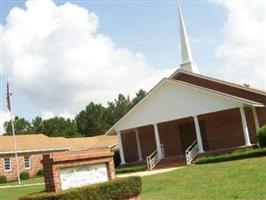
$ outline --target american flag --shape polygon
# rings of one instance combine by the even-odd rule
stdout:
[[[9,82],[7,82],[7,98],[6,96],[7,100],[7,107],[10,112],[11,112],[11,98],[9,98],[13,95],[12,94],[9,89]]]

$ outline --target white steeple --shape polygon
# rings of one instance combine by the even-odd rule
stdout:
[[[193,60],[192,55],[189,44],[188,37],[182,14],[179,4],[178,5],[179,24],[180,37],[181,49],[181,61],[180,68],[183,70],[189,71],[194,73],[198,73],[198,69],[196,64]]]

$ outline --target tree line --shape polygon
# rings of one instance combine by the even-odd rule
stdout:
[[[55,137],[59,136],[66,137],[81,137],[94,136],[103,134],[113,125],[134,106],[146,95],[146,91],[140,89],[132,99],[127,95],[119,94],[117,98],[112,101],[107,103],[107,106],[103,106],[102,104],[97,104],[93,102],[89,103],[85,108],[76,115],[74,119],[66,119],[62,117],[55,117],[47,119],[42,119],[39,115],[30,121],[26,120],[25,118],[16,116],[14,119],[14,123],[15,131],[16,135],[27,134],[37,134],[41,133],[51,137]],[[5,135],[12,135],[12,130],[11,121],[4,122]]]

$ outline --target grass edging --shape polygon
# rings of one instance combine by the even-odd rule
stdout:
[[[221,155],[213,156],[207,156],[201,157],[196,159],[195,164],[201,164],[214,163],[228,161],[237,160],[246,158],[257,157],[266,156],[266,148],[257,148],[255,149],[243,149],[231,152],[232,153],[226,153]]]

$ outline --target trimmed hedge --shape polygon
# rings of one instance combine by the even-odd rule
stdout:
[[[6,176],[2,175],[0,177],[0,184],[7,183],[7,179]]]
[[[142,186],[140,177],[129,177],[125,178],[117,179],[103,183],[96,184],[79,188],[72,189],[56,193],[46,193],[32,194],[32,195],[20,198],[20,200],[122,200],[134,197],[140,195]]]
[[[125,165],[119,166],[119,167],[115,169],[117,174],[128,173],[143,171],[145,171],[147,169],[146,164],[137,164],[135,165]]]
[[[120,165],[121,161],[119,150],[115,150],[117,151],[114,151],[114,161],[115,167],[118,167]]]
[[[260,146],[262,147],[266,147],[266,125],[264,125],[258,132],[256,136]]]
[[[24,171],[20,173],[20,179],[25,180],[29,179],[30,177],[29,172],[25,171]]]
[[[38,169],[37,176],[43,176],[44,174],[44,173],[43,169],[40,169],[39,171]]]
[[[236,160],[241,159],[247,158],[256,157],[266,156],[266,148],[259,148],[257,149],[246,149],[238,150],[233,152],[220,155],[216,156],[207,156],[196,159],[195,164],[203,164],[220,162]]]

